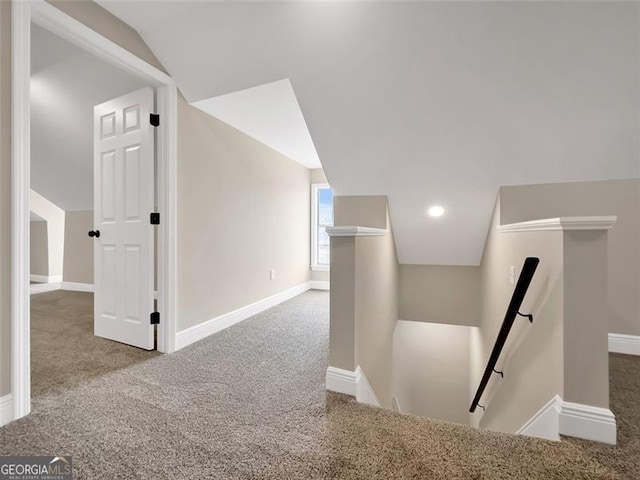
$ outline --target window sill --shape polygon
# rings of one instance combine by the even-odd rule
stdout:
[[[330,267],[325,265],[311,265],[310,267],[312,271],[330,271]]]

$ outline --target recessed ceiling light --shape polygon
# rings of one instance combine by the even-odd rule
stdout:
[[[445,211],[443,207],[439,206],[433,206],[429,208],[428,213],[430,216],[435,217],[439,217],[443,216]]]

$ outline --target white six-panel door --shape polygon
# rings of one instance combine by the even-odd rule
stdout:
[[[153,227],[148,217],[154,208],[154,134],[149,119],[154,107],[154,91],[148,87],[94,107],[94,228],[95,304],[94,335],[146,349],[154,349],[154,327],[150,323],[150,315],[153,311],[154,257]]]

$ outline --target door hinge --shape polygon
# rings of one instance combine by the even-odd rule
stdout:
[[[150,315],[150,324],[153,325],[158,325],[160,322],[160,313],[158,312],[152,312]]]
[[[160,118],[159,114],[150,113],[150,124],[155,127],[158,127],[160,124]]]
[[[150,224],[153,225],[159,225],[160,223],[160,214],[157,212],[152,212],[154,213],[150,213]]]

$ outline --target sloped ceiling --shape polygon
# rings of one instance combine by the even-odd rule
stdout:
[[[34,190],[64,210],[93,210],[93,106],[145,86],[141,81],[96,58],[62,39],[33,24],[32,33],[31,121],[32,125],[31,162],[31,185]]]
[[[291,82],[328,179],[337,195],[387,194],[400,262],[404,263],[477,265],[480,261],[492,210],[500,185],[577,181],[638,177],[640,166],[638,155],[639,49],[639,3],[620,2],[334,2],[254,3],[232,2],[100,2],[103,6],[138,30],[191,103],[287,78]],[[446,215],[438,220],[426,217],[426,209],[435,203],[446,207]]]
[[[288,157],[309,168],[313,169],[322,167],[289,79],[285,79],[264,85],[195,102],[192,105],[219,119]]]

